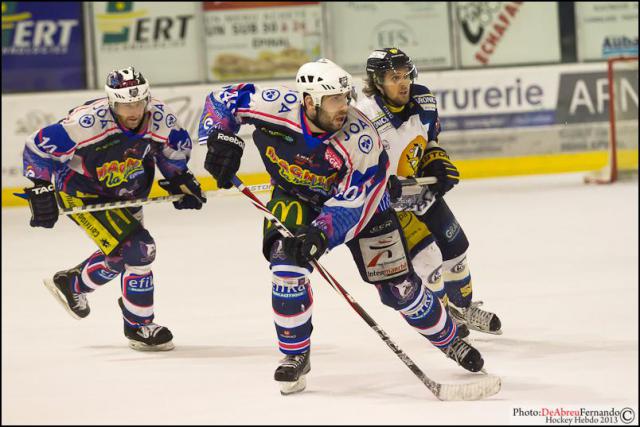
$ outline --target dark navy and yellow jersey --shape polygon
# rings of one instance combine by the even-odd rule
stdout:
[[[357,105],[374,124],[382,139],[391,161],[390,173],[400,176],[407,177],[416,175],[418,165],[425,151],[427,143],[432,140],[437,140],[440,130],[436,98],[427,87],[412,83],[410,90],[410,101],[400,112],[392,112],[379,95],[362,98]]]

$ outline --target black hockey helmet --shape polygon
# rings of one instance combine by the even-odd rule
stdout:
[[[410,57],[397,48],[384,48],[375,50],[371,53],[367,59],[366,66],[367,75],[371,81],[378,84],[382,84],[385,72],[391,70],[396,70],[403,67],[406,67],[410,70],[409,73],[411,80],[415,80],[417,77],[417,70]]]

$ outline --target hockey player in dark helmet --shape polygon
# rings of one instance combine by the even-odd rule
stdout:
[[[400,50],[396,48],[384,48],[386,49],[377,50],[372,53],[367,60],[366,69],[367,77],[365,82],[366,86],[363,91],[367,97],[376,94],[383,97],[385,102],[395,107],[401,107],[408,103],[410,86],[417,77],[417,70],[410,57]]]
[[[433,292],[448,306],[453,318],[458,322],[461,335],[468,334],[468,328],[491,334],[501,334],[501,323],[497,315],[479,308],[480,302],[472,302],[472,282],[467,259],[468,239],[442,196],[459,181],[459,173],[446,152],[439,144],[440,125],[436,98],[427,87],[414,83],[418,73],[410,57],[396,47],[373,50],[367,59],[365,97],[359,101],[357,107],[375,123],[388,151],[391,163],[391,174],[403,177],[433,176],[438,178],[438,182],[429,186],[431,193],[425,193],[426,198],[435,194],[435,201],[432,205],[425,199],[418,200],[410,209],[398,212],[411,250],[413,264]],[[408,206],[399,195],[399,200],[396,204],[397,209],[404,209]],[[390,183],[396,179],[392,175]]]

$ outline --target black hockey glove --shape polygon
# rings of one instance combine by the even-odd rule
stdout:
[[[283,249],[286,255],[294,259],[299,266],[304,265],[312,260],[318,260],[326,251],[328,243],[327,238],[322,230],[314,226],[302,227],[295,233],[295,237],[285,237],[283,244]]]
[[[216,179],[218,187],[227,189],[233,186],[231,181],[233,177],[239,169],[244,147],[244,141],[234,134],[214,129],[207,139],[207,145],[208,149],[204,165],[206,170]]]
[[[189,170],[187,170],[171,178],[158,181],[159,186],[171,194],[186,194],[179,200],[172,203],[176,209],[201,209],[203,203],[206,203],[206,198],[202,192],[200,184],[194,176]]]
[[[442,196],[452,188],[459,182],[459,173],[457,169],[451,162],[446,152],[434,141],[430,141],[425,152],[420,164],[418,173],[418,177],[433,176],[439,180],[436,184],[432,184],[428,186],[430,190]]]
[[[23,189],[27,195],[32,215],[29,226],[36,227],[52,228],[57,221],[59,216],[59,210],[56,199],[54,186],[51,182],[43,180],[34,180],[34,187]]]
[[[401,198],[402,194],[402,185],[400,181],[396,175],[390,175],[387,185],[392,204],[396,202]]]

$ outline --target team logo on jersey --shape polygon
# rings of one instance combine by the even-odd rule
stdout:
[[[368,135],[363,135],[359,138],[358,142],[358,146],[363,153],[368,154],[372,149],[374,144],[372,138]]]
[[[418,135],[405,147],[400,156],[397,168],[397,174],[401,176],[414,176],[418,172],[419,164],[423,156],[426,149],[427,143],[426,139],[422,135]]]
[[[79,119],[79,123],[82,127],[87,128],[92,127],[95,123],[95,117],[91,114],[85,114]]]
[[[262,99],[268,102],[273,102],[277,100],[280,96],[280,92],[276,89],[267,89],[262,92]]]
[[[176,118],[173,114],[168,114],[165,121],[167,127],[169,128],[173,127],[176,123],[177,119]]]
[[[279,167],[279,175],[287,181],[295,185],[299,185],[307,187],[320,189],[328,193],[337,179],[337,172],[327,176],[316,174],[296,164],[291,164],[284,159],[278,157],[273,146],[268,146],[265,154],[268,159]]]
[[[341,169],[344,163],[343,159],[330,147],[327,147],[326,152],[325,150],[324,158],[333,168],[338,170]]]
[[[96,169],[98,179],[100,182],[105,181],[105,185],[109,188],[114,187],[135,178],[144,172],[144,168],[140,159],[128,157],[125,161],[119,162],[116,160],[106,163]]]

